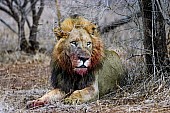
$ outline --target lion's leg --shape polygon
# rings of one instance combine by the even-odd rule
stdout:
[[[78,104],[89,101],[90,100],[91,100],[95,99],[98,95],[98,88],[97,88],[93,86],[89,86],[91,87],[87,87],[81,90],[77,90],[72,93],[68,98],[64,98],[66,99],[64,100],[66,104]]]
[[[51,91],[47,93],[43,96],[40,98],[36,100],[30,101],[28,102],[26,107],[28,108],[32,108],[37,107],[44,106],[44,105],[52,102],[55,101],[62,99],[65,95],[65,94],[58,89],[55,89],[51,90]]]

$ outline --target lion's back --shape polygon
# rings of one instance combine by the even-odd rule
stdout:
[[[110,51],[106,50],[105,52],[105,56],[102,62],[102,68],[98,71],[97,75],[98,73],[98,78],[99,92],[100,96],[102,96],[114,90],[115,90],[117,82],[118,83],[119,83],[124,74],[124,69],[121,61],[117,53],[113,51]]]

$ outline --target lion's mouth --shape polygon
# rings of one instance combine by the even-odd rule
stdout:
[[[75,68],[86,68],[88,67],[84,65],[82,65],[80,66]]]
[[[74,70],[77,74],[82,76],[87,74],[88,70],[88,69],[85,65],[81,65],[81,66],[75,68]]]

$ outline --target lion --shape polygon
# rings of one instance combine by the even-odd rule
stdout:
[[[84,18],[78,15],[74,15],[64,20],[59,28],[54,28],[54,32],[58,40],[53,50],[51,64],[52,68],[51,83],[54,89],[47,93],[39,99],[28,102],[27,108],[35,107],[56,101],[60,100],[64,100],[64,103],[69,104],[79,104],[97,99],[98,99],[106,94],[115,90],[117,85],[122,78],[124,74],[124,69],[118,54],[114,51],[105,50],[96,25]]]

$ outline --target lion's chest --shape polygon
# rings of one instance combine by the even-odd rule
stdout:
[[[60,74],[56,75],[58,79],[56,79],[56,86],[54,87],[59,88],[63,91],[67,93],[69,93],[71,91],[79,90],[89,86],[93,84],[95,80],[95,76],[90,73],[91,74],[88,74],[84,76],[76,75]]]

